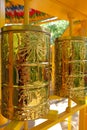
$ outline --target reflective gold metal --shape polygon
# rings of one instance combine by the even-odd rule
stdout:
[[[87,38],[85,37],[66,37],[64,38],[56,39],[55,44],[55,77],[55,86],[54,93],[57,95],[64,97],[68,97],[79,100],[81,102],[83,102],[84,99],[87,94]]]
[[[49,94],[49,62],[50,56],[49,58],[50,35],[49,31],[38,26],[22,25],[17,25],[12,26],[7,26],[2,28],[2,40],[1,47],[2,53],[1,51],[2,57],[2,114],[6,117],[10,119],[17,120],[30,120],[42,117],[48,113],[49,109],[49,104],[48,100]]]

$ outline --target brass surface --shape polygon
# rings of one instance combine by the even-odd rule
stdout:
[[[56,39],[55,44],[55,62],[54,60],[55,66],[55,84],[54,93],[59,96],[64,97],[69,97],[73,99],[73,98],[79,100],[80,103],[84,102],[85,98],[85,97],[87,94],[87,38],[85,37],[63,37],[65,38]]]
[[[13,25],[15,26],[7,26],[3,28],[2,29],[2,42],[1,46],[2,50],[1,55],[2,53],[2,83],[2,108],[1,110],[3,115],[9,119],[18,120],[31,120],[42,117],[48,113],[49,109],[49,103],[48,99],[49,95],[49,61],[50,57],[49,56],[49,52],[50,34],[46,30],[41,28],[42,27],[26,25],[20,26],[22,25],[17,26]]]

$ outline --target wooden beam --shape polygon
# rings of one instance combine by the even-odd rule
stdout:
[[[70,116],[74,114],[74,113],[87,107],[87,104],[83,104],[85,105],[77,105],[73,107],[72,107],[70,112],[65,111],[60,114],[56,114],[54,111],[54,115],[52,111],[52,115],[50,111],[50,116],[48,113],[48,116],[43,119],[48,119],[48,120],[30,129],[33,130],[46,130],[56,124],[63,121]],[[55,115],[56,115],[56,116],[55,117]],[[82,129],[81,128],[81,130],[82,130]]]
[[[30,0],[29,5],[30,8],[33,8],[46,13],[52,16],[56,16],[60,19],[68,19],[67,16],[68,13],[72,14],[74,19],[85,19],[87,16],[87,14],[80,10],[79,12],[79,8],[73,7],[73,5],[68,5],[58,0],[44,0],[43,2],[40,0]],[[17,3],[24,5],[24,0],[17,0]],[[14,0],[9,0],[12,1],[16,1]],[[79,0],[78,3],[79,5]]]
[[[18,121],[14,120],[10,122],[4,129],[5,130],[19,130],[23,127],[24,123],[23,121]]]

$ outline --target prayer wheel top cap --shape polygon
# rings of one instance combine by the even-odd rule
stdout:
[[[33,25],[35,26],[31,25],[10,25],[8,26],[3,26],[5,27],[1,28],[2,32],[9,31],[17,31],[21,30],[26,31],[30,30],[33,31],[38,31],[43,32],[49,34],[50,34],[50,30],[48,28],[40,27],[42,26],[37,26]]]
[[[87,40],[87,37],[85,36],[69,36],[67,37],[61,37],[57,39],[59,40]]]

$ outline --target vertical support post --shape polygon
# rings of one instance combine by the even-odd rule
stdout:
[[[87,130],[87,107],[85,109],[84,107],[81,111],[80,109],[79,116],[79,130]],[[79,35],[83,36],[86,36],[87,38],[87,20],[83,20],[82,22],[81,20],[81,34]],[[85,104],[87,104],[87,95],[85,98]]]
[[[83,36],[86,36],[87,38],[87,20],[83,20],[82,22],[81,20],[81,34],[79,35]]]
[[[52,87],[51,85],[52,89],[52,90],[54,94],[55,82],[55,73],[54,75],[55,71],[55,66],[54,62],[55,56],[55,45],[52,45],[52,62],[51,60],[52,64]]]
[[[85,110],[84,107],[81,111],[80,109],[79,116],[79,130],[85,130],[84,126],[85,126],[84,120],[85,118]]]
[[[71,120],[72,116],[69,116],[68,119],[68,130],[71,130],[71,122],[72,118]],[[71,102],[72,102],[70,98],[68,98],[68,106],[67,110],[70,111],[71,109]]]
[[[12,78],[13,72],[13,34],[11,31],[8,36],[9,44],[9,48],[10,48],[9,52],[9,56],[8,60],[9,60],[8,68],[9,74],[8,73],[9,80],[9,84],[7,85],[9,85],[8,89],[9,95],[9,99],[8,103],[9,109],[12,113],[13,109],[13,95],[12,97],[13,93],[13,76]]]
[[[0,54],[0,107],[1,105],[1,52]],[[1,29],[0,31],[0,53],[1,51]],[[0,108],[0,112],[1,114],[1,110]]]
[[[24,24],[27,24],[28,26],[29,22],[29,1],[31,0],[24,0]]]
[[[70,13],[68,14],[69,24],[69,36],[72,36],[72,24],[73,26],[72,14]],[[67,111],[69,111],[70,113],[71,107],[72,102],[69,96],[68,100],[68,104]],[[73,117],[69,116],[68,119],[68,130],[71,130],[71,121],[72,119],[71,118]]]
[[[80,110],[79,115],[79,130],[87,130],[87,108],[82,108],[84,109]],[[87,104],[87,96],[85,99],[85,103]]]
[[[0,28],[4,26],[5,22],[5,0],[0,0]]]
[[[29,24],[29,4],[30,0],[24,0],[24,24],[27,25]],[[24,121],[24,130],[28,130],[28,121]]]
[[[24,130],[28,130],[28,121],[24,121]]]
[[[5,0],[0,0],[0,28],[4,26],[5,22]],[[4,125],[2,124],[7,123],[8,120],[4,117],[1,115],[1,109],[0,112],[0,125]],[[0,107],[1,105],[1,53],[0,55]],[[1,42],[1,35],[0,37],[0,44]],[[1,43],[0,45],[0,52],[1,50]],[[0,32],[1,34],[1,29]]]
[[[4,26],[5,22],[5,0],[0,0],[0,28]],[[1,104],[1,53],[0,55],[0,106]],[[0,31],[0,44],[1,42],[1,29]],[[1,50],[1,43],[0,45],[0,52]]]
[[[69,24],[69,36],[72,36],[72,31],[73,23],[73,19],[72,14],[68,14]]]

